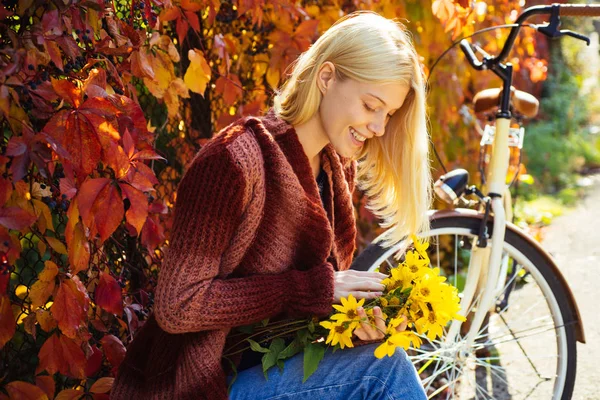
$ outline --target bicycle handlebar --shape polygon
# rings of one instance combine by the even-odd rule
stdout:
[[[479,60],[474,53],[469,42],[464,39],[460,42],[460,46],[468,61],[474,69],[479,70],[489,69],[501,63],[508,55],[520,30],[522,24],[529,18],[535,15],[548,15],[555,14],[554,17],[563,16],[600,16],[600,5],[578,4],[555,4],[545,6],[534,6],[527,9],[519,16],[515,22],[516,26],[512,28],[506,41],[500,53],[495,57],[484,57],[483,61]],[[571,36],[575,36],[581,39],[581,35],[570,33]]]
[[[596,16],[600,16],[600,4],[560,4],[560,8],[559,11],[561,16],[586,16],[591,17]]]

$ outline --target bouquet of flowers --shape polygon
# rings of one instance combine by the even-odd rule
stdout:
[[[423,242],[412,236],[414,248],[406,252],[404,261],[390,271],[390,275],[381,282],[386,288],[380,297],[365,302],[365,298],[358,301],[351,295],[341,299],[341,304],[333,304],[333,313],[325,320],[311,319],[270,322],[266,320],[257,325],[238,328],[234,335],[246,336],[241,342],[226,350],[224,358],[249,349],[263,353],[262,366],[266,378],[268,369],[276,365],[283,370],[283,361],[304,350],[304,382],[316,370],[326,348],[330,346],[336,350],[354,346],[352,339],[355,330],[365,321],[376,328],[376,318],[384,318],[386,329],[381,344],[374,350],[374,355],[379,358],[393,355],[398,346],[407,350],[411,347],[418,348],[422,343],[421,337],[425,336],[431,340],[442,336],[443,328],[451,319],[466,320],[460,313],[460,301],[456,287],[446,283],[446,277],[440,275],[440,268],[431,268],[427,253],[428,243]],[[361,306],[364,310],[367,317],[361,318],[357,310]],[[383,312],[376,316],[372,310],[377,305]],[[396,329],[403,324],[408,328],[403,330]]]

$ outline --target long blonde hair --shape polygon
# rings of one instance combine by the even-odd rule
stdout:
[[[336,76],[339,80],[352,79],[359,82],[382,84],[400,82],[410,85],[410,90],[401,108],[391,117],[386,126],[384,135],[368,140],[358,154],[357,185],[368,197],[367,207],[380,219],[382,228],[389,228],[381,243],[387,247],[396,244],[410,234],[422,234],[429,230],[428,210],[431,202],[431,180],[424,82],[418,56],[413,45],[410,34],[401,22],[385,18],[372,11],[357,11],[339,19],[306,51],[290,66],[293,70],[290,76],[276,93],[273,107],[276,114],[294,126],[301,124],[310,119],[320,106],[322,95],[317,86],[317,74],[323,62],[330,61],[335,65]]]

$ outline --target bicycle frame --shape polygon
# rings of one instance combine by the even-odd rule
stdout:
[[[505,181],[509,165],[509,146],[508,142],[510,123],[510,117],[497,117],[496,122],[496,132],[492,149],[487,181],[494,221],[494,232],[487,247],[479,247],[474,243],[461,304],[461,315],[465,316],[473,301],[478,287],[484,286],[481,296],[481,302],[474,315],[465,342],[466,348],[471,348],[488,312],[494,305],[494,298],[502,288],[502,277],[507,274],[508,262],[502,258],[503,245],[507,221],[505,207],[505,200],[510,197],[506,196],[507,189]],[[457,320],[453,320],[446,338],[447,343],[453,342],[460,330],[461,322]]]

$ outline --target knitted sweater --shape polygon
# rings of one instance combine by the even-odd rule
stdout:
[[[137,333],[118,372],[111,394],[113,399],[227,399],[226,376],[221,359],[228,334],[233,327],[251,324],[272,316],[298,317],[311,315],[324,316],[330,312],[333,299],[333,271],[349,268],[355,247],[356,228],[351,193],[354,187],[355,162],[340,157],[329,143],[321,153],[321,164],[328,178],[322,202],[310,164],[293,127],[275,115],[272,108],[265,116],[242,118],[223,129],[197,153],[179,184],[169,247],[164,258],[155,295],[154,314]]]

